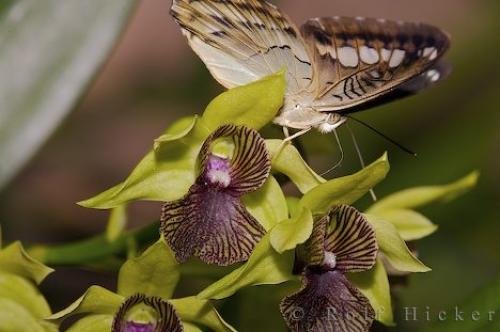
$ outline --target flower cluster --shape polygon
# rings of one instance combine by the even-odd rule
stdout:
[[[49,317],[50,324],[59,324],[75,314],[81,318],[71,326],[70,331],[118,331],[123,332],[198,331],[203,330],[236,331],[218,314],[215,301],[230,297],[241,289],[257,285],[276,285],[295,281],[296,291],[281,299],[280,307],[283,320],[291,331],[368,331],[374,320],[393,326],[388,270],[399,273],[424,272],[430,270],[408,248],[406,241],[417,240],[434,232],[437,227],[413,209],[426,204],[455,197],[473,186],[477,178],[477,173],[449,186],[416,188],[394,194],[376,203],[363,213],[351,206],[387,176],[390,167],[385,155],[355,174],[327,180],[315,173],[293,146],[277,139],[265,139],[257,132],[273,120],[282,105],[285,83],[284,75],[278,74],[257,82],[227,91],[211,102],[201,117],[187,117],[176,122],[155,141],[154,147],[140,162],[125,181],[80,204],[90,208],[112,209],[107,235],[89,244],[115,249],[150,245],[139,255],[129,249],[129,257],[120,268],[116,293],[95,285],[67,308]],[[141,231],[125,231],[125,206],[137,200],[164,201],[159,226],[153,225],[154,235],[146,241]],[[194,270],[205,279],[216,276],[212,283],[186,297],[177,297],[176,288],[181,277]],[[275,176],[276,172],[282,174],[299,189],[300,197],[286,196]],[[38,249],[38,258],[48,260],[50,248]]]

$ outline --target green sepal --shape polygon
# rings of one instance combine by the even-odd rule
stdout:
[[[38,332],[47,332],[47,326],[42,325],[41,321],[32,315],[29,310],[17,302],[7,298],[0,298],[0,331],[5,332],[17,332],[21,331]]]
[[[217,97],[209,104],[200,120],[209,131],[213,131],[222,125],[229,124],[240,125],[259,130],[275,118],[282,105],[286,86],[284,70],[276,74],[272,75],[255,82],[228,90]]]
[[[29,281],[24,278],[17,275],[1,272],[0,273],[0,298],[10,299],[22,306],[27,310],[36,318],[44,318],[50,315],[51,313],[50,307],[45,299],[38,289]]]
[[[387,210],[377,210],[373,215],[389,222],[395,226],[402,239],[406,241],[412,241],[421,239],[434,233],[438,228],[438,226],[434,224],[427,218],[421,214],[415,211],[406,209],[389,209]]]
[[[383,210],[396,209],[413,209],[437,202],[447,202],[452,200],[468,191],[476,185],[479,177],[479,172],[472,172],[472,173],[461,179],[453,183],[442,186],[435,186],[419,187],[403,190],[388,196],[380,200],[371,206],[367,213],[375,213]]]
[[[46,266],[29,256],[23,247],[21,243],[16,241],[0,251],[0,271],[6,272],[18,275],[34,281],[38,284],[42,282],[46,277],[48,275],[54,271],[54,270]]]
[[[127,216],[126,205],[121,205],[111,210],[106,230],[106,239],[110,242],[112,242],[119,238],[120,235],[122,234],[126,227],[127,221]]]
[[[376,185],[385,178],[390,168],[386,153],[383,156],[367,167],[352,175],[334,179],[317,186],[305,194],[301,200],[302,205],[309,208],[315,214],[325,214],[334,206],[344,204],[349,205],[363,196]]]
[[[180,273],[178,268],[178,264],[172,251],[162,239],[144,251],[141,256],[127,260],[121,268],[119,273],[118,280],[117,293],[125,297],[140,293],[150,296],[158,296],[164,299],[171,298],[180,277]]]
[[[91,315],[81,318],[66,331],[70,332],[107,332],[111,331],[113,320],[113,315],[108,315],[102,314],[100,315]]]
[[[77,314],[95,314],[102,315],[100,314],[114,315],[117,311],[124,300],[124,297],[119,295],[99,286],[91,286],[82,296],[66,308],[54,314],[47,318],[49,321],[53,321],[59,323],[67,318]]]
[[[377,217],[373,215],[365,214],[365,216],[375,230],[379,250],[383,253],[392,267],[399,271],[406,272],[429,272],[431,269],[425,265],[417,258],[413,255],[402,238],[394,225],[389,222]]]
[[[383,324],[387,326],[394,326],[395,324],[393,314],[391,299],[390,286],[385,268],[380,259],[377,259],[375,266],[370,270],[358,273],[352,273],[348,275],[348,279],[366,296],[375,312],[375,319]]]
[[[219,299],[226,298],[232,295],[242,288],[255,285],[274,284],[278,284],[297,278],[291,274],[292,270],[294,257],[293,252],[289,252],[281,255],[272,248],[270,241],[270,235],[266,234],[256,246],[248,261],[243,265],[209,286],[196,296],[201,299]]]
[[[232,332],[236,331],[232,326],[225,322],[208,300],[204,300],[196,297],[188,297],[185,298],[169,300],[168,302],[174,306],[177,314],[183,322],[206,326],[216,332]]]
[[[94,197],[78,203],[85,207],[103,209],[108,209],[137,200],[164,201],[173,201],[182,198],[194,182],[196,175],[196,163],[200,147],[209,134],[223,124],[243,125],[255,129],[259,129],[272,120],[279,110],[282,104],[285,87],[285,80],[282,72],[265,78],[260,81],[226,91],[212,101],[201,118],[191,117],[182,119],[172,125],[154,142],[154,149],[143,158],[125,181]]]
[[[256,191],[245,195],[242,200],[250,214],[259,221],[266,231],[268,231],[279,222],[288,217],[288,211],[285,197],[279,184],[273,176],[269,176],[269,177],[263,186]]]
[[[293,145],[289,144],[283,145],[283,140],[272,139],[270,140],[266,140],[266,145],[272,159],[272,170],[286,175],[297,187],[302,193],[306,193],[315,187],[327,181],[313,171],[304,160],[297,149]]]
[[[299,207],[297,212],[294,216],[279,223],[270,231],[270,242],[273,248],[280,254],[286,251],[294,249],[300,244],[304,244],[311,235],[313,227],[313,217],[311,211],[307,208],[303,207]]]

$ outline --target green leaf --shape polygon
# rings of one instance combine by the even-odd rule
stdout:
[[[126,205],[121,205],[111,210],[108,224],[106,230],[106,237],[109,242],[113,242],[122,234],[125,229],[127,221]]]
[[[374,204],[366,213],[372,213],[377,211],[392,209],[413,209],[433,203],[438,202],[447,202],[452,200],[468,191],[476,185],[480,174],[476,171],[461,179],[448,185],[440,186],[419,187],[405,190],[390,195]]]
[[[208,133],[199,122],[196,122],[195,116],[179,120],[166,130],[164,136],[175,137],[175,140],[168,140],[164,138],[156,143],[156,149],[149,152],[140,162],[124,182],[111,188],[92,198],[78,203],[85,207],[103,209],[113,208],[135,200],[170,201],[179,199],[185,195],[195,179],[195,167],[198,153],[202,143]]]
[[[266,140],[266,144],[270,154],[272,157],[272,170],[284,174],[293,182],[302,193],[305,193],[309,191],[320,184],[321,184],[327,181],[313,171],[304,160],[297,149],[291,144],[282,145],[284,141],[274,139],[272,140]]]
[[[45,332],[45,330],[37,319],[24,307],[18,303],[10,299],[4,298],[0,298],[0,331],[5,332],[17,332],[21,331],[38,332]]]
[[[0,298],[6,298],[18,303],[29,311],[35,318],[44,318],[50,315],[51,313],[50,307],[43,296],[33,284],[22,277],[11,274],[0,272]]]
[[[292,252],[281,255],[272,248],[269,233],[258,243],[248,261],[242,266],[233,271],[221,279],[204,289],[197,297],[201,299],[222,299],[230,296],[242,288],[250,286],[268,284],[279,284],[296,278],[291,274],[292,270],[294,256]]]
[[[225,124],[243,125],[258,130],[273,120],[276,116],[282,105],[286,86],[284,72],[281,72],[244,86],[234,88],[223,93],[216,98],[209,104],[204,113],[201,120],[205,127],[212,131]]]
[[[168,300],[172,296],[180,277],[180,273],[178,269],[178,264],[173,253],[163,240],[159,240],[145,251],[141,256],[130,259],[124,264],[120,270],[118,278],[118,294],[128,297],[137,293],[141,293],[150,296],[158,296]]]
[[[348,278],[368,299],[375,312],[376,320],[388,326],[395,326],[393,315],[391,299],[390,287],[386,271],[382,262],[378,259],[376,264],[371,270],[359,273],[355,273],[349,274]]]
[[[135,1],[129,0],[104,2],[100,0],[76,1],[68,1],[48,0],[44,1],[19,0],[11,2],[0,17],[0,38],[2,46],[0,50],[0,76],[2,80],[0,84],[0,159],[2,163],[0,170],[0,188],[4,185],[43,143],[64,117],[74,106],[109,53],[128,18]]]
[[[386,153],[383,156],[373,163],[355,174],[331,180],[327,182],[317,186],[305,194],[301,200],[301,204],[307,207],[315,214],[326,214],[333,206],[343,204],[351,204],[360,198],[364,195],[377,184],[385,178],[389,170],[389,165]]]
[[[295,249],[296,246],[305,242],[311,235],[313,227],[313,217],[310,210],[304,207],[300,207],[298,212],[294,217],[285,220],[276,225],[270,232],[270,242],[272,246],[279,254],[289,250]]]
[[[107,332],[111,331],[112,324],[113,320],[113,316],[109,315],[89,315],[79,320],[74,324],[66,331],[71,332]]]
[[[258,190],[244,196],[243,201],[250,214],[257,219],[267,232],[275,225],[282,220],[287,218],[288,212],[286,201],[280,186],[274,177],[270,176],[263,186]]]
[[[177,313],[183,322],[198,324],[205,326],[217,332],[231,331],[237,331],[226,322],[225,322],[208,300],[200,299],[196,297],[188,297],[186,298],[170,300],[169,301],[174,307]]]
[[[431,221],[421,214],[413,210],[399,209],[389,210],[382,209],[384,210],[375,211],[373,215],[389,222],[395,226],[399,234],[403,240],[408,241],[419,240],[435,232],[439,227],[431,222]]]
[[[91,286],[82,296],[65,309],[58,312],[49,317],[48,320],[58,322],[60,322],[69,317],[78,314],[101,314],[114,315],[124,300],[124,297],[114,293],[100,286]]]
[[[388,261],[396,270],[406,272],[427,272],[431,270],[410,252],[406,244],[399,234],[395,226],[389,222],[375,216],[366,214],[365,216],[374,228],[379,248],[386,257]]]
[[[50,268],[35,260],[28,255],[20,242],[15,242],[2,250],[0,250],[0,271],[8,272],[14,274],[27,278],[34,281],[39,284],[44,280],[47,275],[54,271]]]

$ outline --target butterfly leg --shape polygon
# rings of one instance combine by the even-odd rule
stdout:
[[[292,135],[289,134],[289,131],[287,127],[283,127],[283,132],[285,137],[282,141],[278,150],[275,156],[277,156],[281,153],[285,146],[296,138],[300,137],[301,136],[308,132],[313,128],[311,127],[303,129]]]

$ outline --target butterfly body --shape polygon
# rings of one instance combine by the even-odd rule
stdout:
[[[174,0],[171,11],[172,15],[181,27],[191,47],[205,63],[212,74],[221,84],[228,88],[246,84],[285,69],[287,82],[284,106],[274,121],[278,125],[303,131],[316,127],[320,132],[331,132],[346,122],[347,114],[416,92],[431,85],[446,75],[448,69],[440,64],[439,60],[449,47],[449,38],[442,30],[426,24],[367,18],[331,17],[310,19],[299,29],[275,6],[265,1],[253,0]]]

